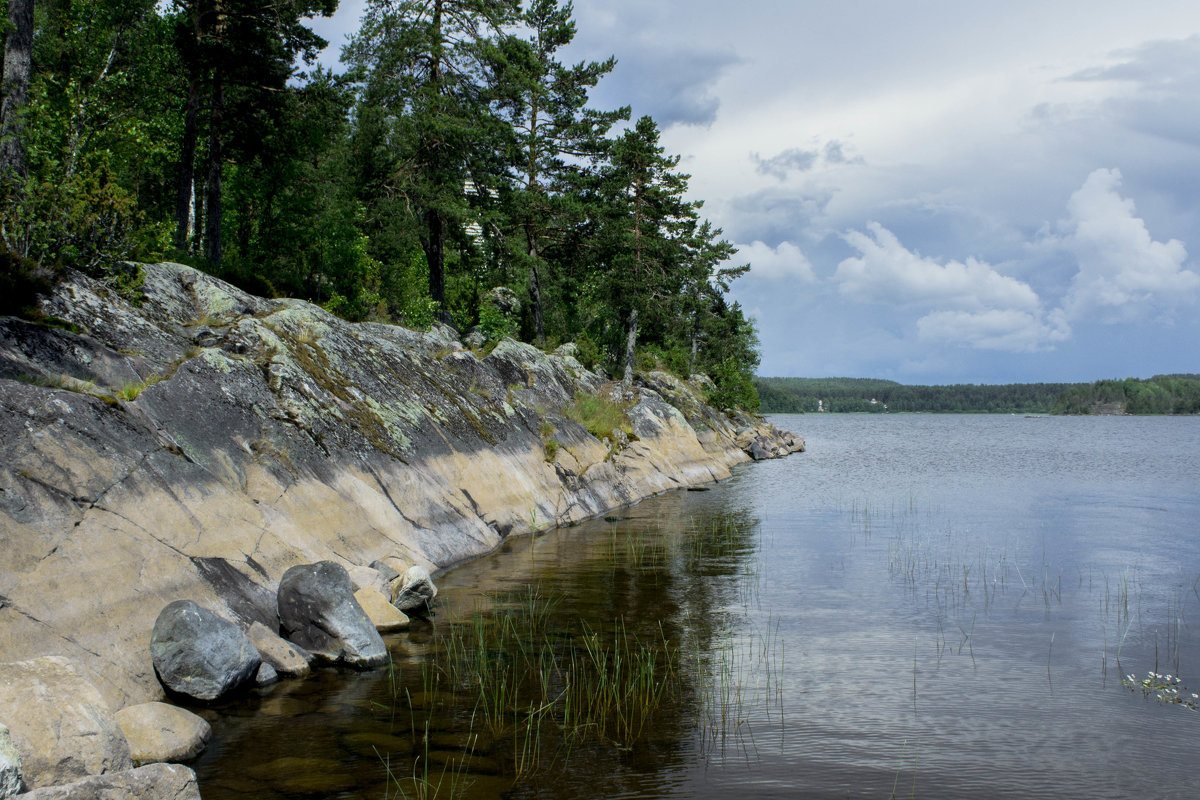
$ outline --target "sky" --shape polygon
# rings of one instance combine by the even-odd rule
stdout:
[[[757,324],[762,347],[761,376],[876,377],[914,384],[1074,381],[1200,371],[1200,4],[1192,0],[1008,0],[1003,3],[967,3],[960,0],[739,0],[575,0],[578,34],[565,60],[619,60],[591,97],[597,109],[632,105],[634,118],[648,113],[661,125],[663,145],[691,177],[689,195],[740,250],[734,261],[752,266],[731,292]],[[314,28],[332,43],[323,59],[332,66],[347,35],[355,30],[365,0],[342,0],[336,17],[314,21]]]

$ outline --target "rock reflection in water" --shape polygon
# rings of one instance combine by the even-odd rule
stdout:
[[[494,555],[443,575],[436,616],[388,639],[392,667],[366,672],[320,670],[308,681],[286,682],[235,705],[203,711],[216,728],[215,740],[197,766],[206,800],[228,797],[522,797],[641,796],[661,794],[683,780],[700,755],[734,751],[743,759],[750,730],[739,719],[764,693],[747,691],[752,672],[740,664],[732,636],[739,628],[736,611],[750,601],[756,577],[758,522],[748,511],[690,509],[687,494],[678,492],[632,509],[619,521],[597,521],[569,530],[508,542]],[[630,648],[607,657],[631,660],[637,646],[655,663],[663,695],[644,726],[622,736],[609,722],[572,722],[581,712],[565,707],[572,661],[586,660],[588,635],[604,649],[617,637]],[[554,660],[549,691],[520,676],[513,677],[504,711],[512,720],[489,721],[480,687],[465,682],[446,649],[476,645],[477,631],[502,629],[506,615],[518,626],[531,624],[526,607],[532,595],[541,602],[537,623],[546,629],[509,647],[544,647]],[[489,664],[503,671],[530,664],[509,653],[489,653]],[[605,680],[619,669],[607,662]]]

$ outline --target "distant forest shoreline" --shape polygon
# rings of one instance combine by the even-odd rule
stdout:
[[[1200,374],[1172,374],[1143,379],[1101,380],[1090,383],[1036,383],[993,385],[906,385],[886,380],[850,378],[782,378],[762,377],[754,379],[764,413],[814,413],[821,412],[898,413],[905,412],[952,413],[1095,414],[1160,414],[1183,415],[1200,413]]]

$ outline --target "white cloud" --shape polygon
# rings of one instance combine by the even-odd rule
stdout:
[[[918,336],[924,341],[951,341],[981,349],[1014,352],[1034,352],[1052,349],[1052,343],[1064,341],[1070,337],[1070,327],[1061,311],[1055,310],[1044,320],[1040,314],[1014,309],[993,309],[981,312],[953,311],[939,311],[928,314],[917,321]]]
[[[969,257],[965,262],[953,261],[943,264],[905,248],[894,234],[875,221],[866,224],[872,236],[853,230],[843,235],[845,241],[860,252],[860,256],[846,259],[839,264],[834,277],[844,295],[861,301],[918,306],[951,306],[959,309],[981,311],[993,308],[1012,308],[1033,312],[1039,307],[1039,297],[1028,284],[1001,274],[984,262]]]
[[[1107,323],[1144,319],[1195,298],[1200,287],[1200,275],[1183,267],[1188,254],[1183,243],[1175,239],[1163,242],[1153,240],[1143,219],[1137,217],[1134,202],[1120,196],[1121,172],[1115,169],[1097,169],[1090,174],[1080,189],[1073,193],[1068,203],[1069,218],[1059,225],[1065,235],[1053,240],[1078,258],[1079,270],[1073,279],[1062,307],[1070,319],[1093,318]]]
[[[774,248],[761,241],[756,241],[749,245],[738,245],[739,252],[735,262],[740,263],[750,262],[751,266],[750,276],[764,278],[769,280],[794,279],[807,283],[815,282],[816,278],[812,265],[801,249],[789,241],[784,241]]]

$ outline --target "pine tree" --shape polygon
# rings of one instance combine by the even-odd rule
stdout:
[[[503,85],[501,106],[514,135],[513,167],[517,186],[510,198],[510,214],[520,233],[520,252],[528,267],[528,283],[535,338],[539,344],[545,344],[544,299],[543,280],[548,264],[544,255],[549,240],[559,238],[568,226],[578,223],[588,209],[579,202],[579,176],[603,156],[607,143],[605,136],[615,122],[629,117],[629,107],[603,113],[587,108],[589,91],[615,67],[615,58],[566,66],[556,57],[559,50],[571,44],[576,34],[572,3],[560,4],[559,0],[534,0],[522,16],[528,38],[509,37],[502,43],[504,69],[499,76]]]
[[[428,266],[430,293],[442,322],[451,321],[446,294],[447,239],[465,245],[469,203],[467,187],[473,183],[475,199],[487,203],[497,175],[497,144],[506,131],[494,108],[498,43],[519,9],[516,0],[369,0],[360,30],[342,53],[360,84],[360,101],[356,113],[360,134],[374,138],[375,167],[383,172],[362,177],[376,188],[364,201],[403,211],[417,235]]]
[[[624,317],[623,380],[628,385],[632,380],[640,318],[655,302],[674,296],[679,286],[679,269],[682,252],[677,236],[695,218],[696,206],[683,199],[689,176],[674,172],[679,156],[667,156],[659,142],[659,131],[652,118],[644,116],[612,144],[610,163],[603,176],[606,221],[602,231],[608,266],[609,293],[614,311]]]

